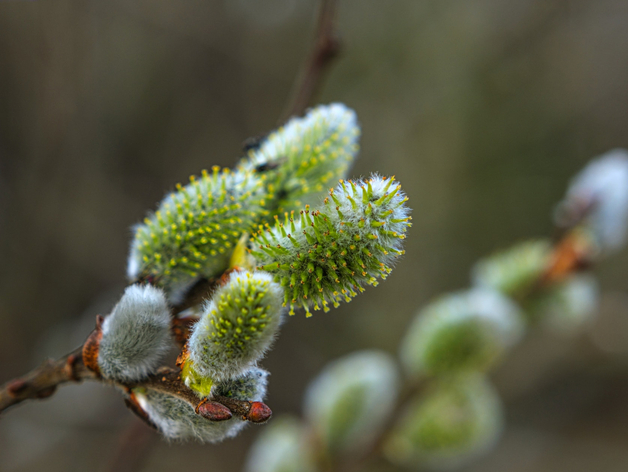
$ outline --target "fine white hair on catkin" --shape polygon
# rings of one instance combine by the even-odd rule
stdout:
[[[163,291],[149,285],[132,285],[126,289],[124,294],[109,316],[105,318],[102,329],[102,337],[99,349],[98,364],[103,377],[123,381],[132,381],[141,379],[152,373],[159,365],[163,357],[171,347],[170,314]]]

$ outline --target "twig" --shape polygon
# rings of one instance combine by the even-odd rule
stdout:
[[[0,389],[0,412],[29,399],[41,399],[51,396],[59,385],[73,381],[78,382],[85,380],[99,381],[116,387],[129,394],[134,388],[145,388],[168,394],[185,402],[196,409],[204,402],[182,382],[179,370],[167,367],[160,368],[157,373],[141,381],[124,383],[101,378],[94,372],[86,367],[81,356],[81,348],[62,358],[54,361],[48,360],[43,365],[21,378],[13,380],[4,385]],[[252,406],[258,402],[243,401],[225,397],[216,397],[211,400],[221,404],[230,410],[233,414],[253,422],[258,422],[256,417],[250,417]],[[133,408],[131,409],[146,422],[146,418]],[[268,415],[260,421],[268,420]]]
[[[3,385],[0,389],[0,412],[25,400],[46,398],[55,393],[57,386],[69,382],[96,378],[95,373],[86,368],[83,363],[81,354],[82,346],[67,355],[57,360],[48,359],[39,367],[33,370],[21,378],[15,379]]]
[[[168,393],[185,401],[194,407],[198,406],[199,398],[180,380],[179,371],[166,367],[162,368],[154,375],[141,382],[133,383],[123,383],[102,379],[94,370],[87,367],[84,361],[83,352],[85,346],[90,344],[100,329],[98,325],[87,339],[86,343],[60,359],[46,361],[39,367],[20,378],[12,380],[0,387],[0,413],[12,406],[16,405],[26,400],[47,398],[55,393],[57,387],[68,382],[80,382],[86,380],[94,380],[113,385],[127,392],[136,387],[144,387]],[[172,308],[173,314],[178,314],[193,304],[192,300],[196,301],[204,293],[206,297],[215,287],[217,283],[212,280],[207,280],[197,283],[189,292],[184,301]],[[181,331],[181,324],[174,319],[172,325]]]
[[[340,50],[340,42],[335,26],[337,4],[336,0],[321,0],[320,7],[313,48],[294,85],[289,102],[280,119],[281,123],[291,116],[302,114],[311,102],[321,85],[324,74],[333,60],[338,54]]]

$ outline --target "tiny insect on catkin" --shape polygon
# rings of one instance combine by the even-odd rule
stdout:
[[[240,170],[264,173],[267,178],[266,183],[271,195],[268,207],[272,215],[299,208],[307,204],[319,202],[328,187],[346,176],[347,171],[357,155],[360,130],[355,112],[339,102],[315,107],[309,110],[305,116],[293,118],[277,130],[268,135],[256,149],[251,150],[238,166]]]

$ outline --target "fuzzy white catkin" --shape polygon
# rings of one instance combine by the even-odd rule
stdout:
[[[582,209],[592,205],[586,221],[602,250],[606,252],[612,252],[618,250],[625,244],[628,225],[628,151],[621,149],[615,149],[599,157],[591,162],[572,180],[565,199],[559,205],[556,212],[556,219],[559,224],[569,223],[570,219],[581,213]]]
[[[529,290],[533,284],[537,282],[551,262],[552,246],[549,240],[527,240],[509,248],[495,253],[477,262],[472,269],[472,282],[477,286],[494,289],[508,296],[514,297]]]
[[[139,404],[163,435],[168,439],[181,441],[192,440],[215,443],[236,435],[246,426],[247,422],[236,415],[225,421],[210,421],[195,413],[194,408],[187,403],[175,397],[148,389],[138,389],[133,392]],[[267,385],[267,371],[254,367],[239,378],[220,383],[216,387],[217,394],[245,401],[262,401],[266,393]]]
[[[167,439],[184,441],[191,440],[214,443],[237,435],[247,423],[236,415],[228,420],[216,422],[208,420],[196,414],[192,406],[180,399],[154,390],[146,390],[142,392],[134,392],[137,400],[141,407],[148,415],[150,419]]]
[[[419,376],[443,374],[464,371],[486,370],[498,361],[506,350],[518,342],[524,331],[524,324],[521,311],[514,303],[496,291],[483,288],[476,288],[442,297],[421,310],[410,327],[402,343],[400,355],[406,369],[410,374]]]
[[[123,381],[132,381],[141,379],[152,373],[159,365],[163,357],[171,347],[170,314],[163,290],[150,286],[132,285],[126,289],[124,294],[109,316],[105,318],[102,328],[102,337],[99,348],[98,362],[102,377]]]
[[[269,425],[264,427],[250,451],[245,466],[245,472],[312,472],[316,470],[313,463],[312,451],[310,449],[306,429],[300,420],[289,416],[285,416],[273,420]]]
[[[329,452],[333,454],[342,451],[356,451],[366,446],[375,437],[394,407],[399,387],[399,378],[397,366],[393,358],[388,354],[380,351],[368,350],[350,354],[329,364],[323,371],[310,385],[306,393],[304,410],[309,422]]]

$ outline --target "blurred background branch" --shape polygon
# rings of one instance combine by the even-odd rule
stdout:
[[[292,97],[287,104],[285,112],[279,121],[280,125],[291,116],[302,114],[308,106],[313,104],[313,100],[323,83],[325,73],[340,51],[340,42],[339,35],[336,29],[337,0],[320,0],[318,21],[311,51],[308,58],[295,82],[292,93]]]

